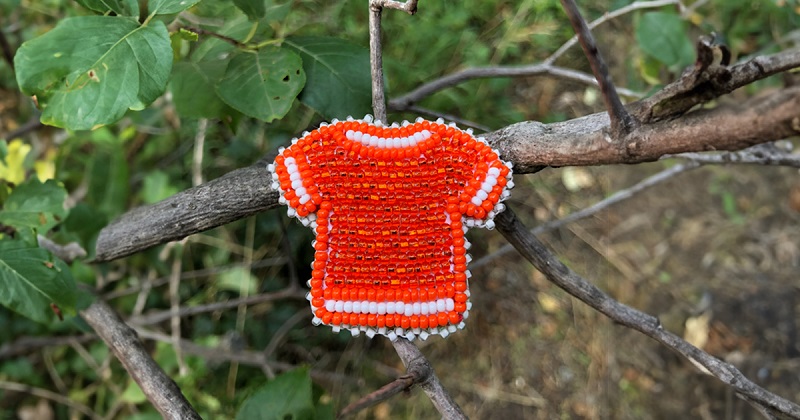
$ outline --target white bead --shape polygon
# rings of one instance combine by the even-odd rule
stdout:
[[[362,142],[362,141],[364,134],[361,132],[355,132],[353,138],[355,141]]]
[[[278,199],[279,204],[284,205],[287,203],[286,199],[285,199],[282,194]]]
[[[489,230],[493,230],[496,226],[494,221],[492,220],[488,220],[485,225],[485,228]]]
[[[407,137],[405,137],[401,139],[401,144],[400,142],[401,147],[405,148],[409,146],[410,142],[409,138]]]
[[[347,131],[346,131],[345,135],[347,139],[351,140],[351,141],[355,139],[355,133],[353,130],[349,130]]]
[[[343,311],[348,313],[352,313],[353,309],[353,302],[351,301],[345,301],[343,307]]]
[[[441,330],[440,328],[439,334],[442,338],[446,338],[450,334],[448,330],[444,328],[442,328]]]
[[[335,310],[335,308],[336,302],[332,300],[328,300],[325,304],[325,307],[328,312],[334,312]]]
[[[408,341],[413,342],[416,336],[415,335],[413,332],[409,331],[405,336]]]
[[[300,180],[301,178],[301,177],[300,173],[295,171],[290,174],[290,179],[291,181]]]
[[[312,320],[312,325],[317,326],[321,325],[322,324],[322,320],[319,318],[315,316]]]
[[[446,311],[446,303],[444,299],[438,299],[436,302],[436,312],[442,312]]]
[[[384,138],[379,138],[377,144],[379,148],[386,148],[386,139]]]
[[[387,314],[403,313],[404,308],[403,307],[403,302],[387,302]]]
[[[508,181],[506,187],[506,189],[513,189],[515,185],[513,181]]]
[[[333,325],[332,330],[335,333],[339,333],[341,330],[342,329],[338,326],[334,326]]]
[[[479,206],[482,204],[482,200],[477,196],[476,196],[471,199],[471,203],[477,206]]]
[[[444,119],[440,117],[440,119],[439,117],[436,121],[436,123],[442,124],[444,123]]]
[[[379,138],[375,136],[369,136],[369,141],[368,145],[373,147],[377,147],[379,143]]]
[[[446,302],[446,311],[453,311],[454,309],[454,300],[451,298],[447,298],[445,302]]]
[[[397,339],[397,335],[393,332],[389,332],[389,333],[385,335],[391,340],[389,341],[396,341]]]
[[[415,315],[419,315],[421,312],[421,306],[419,302],[414,302],[412,306],[412,314]]]
[[[418,143],[424,140],[423,134],[419,132],[418,132],[413,135],[413,139],[414,143]]]
[[[428,309],[428,314],[433,314],[437,313],[437,304],[435,301],[431,301],[427,303]]]
[[[472,128],[468,128],[464,131],[467,131],[465,132],[471,135],[473,134],[473,130]]]
[[[355,337],[361,334],[358,328],[350,328],[351,335],[354,337]]]
[[[450,325],[447,328],[450,333],[455,333],[457,330],[456,326]],[[463,323],[460,324],[463,325]]]
[[[373,119],[373,116],[369,114],[368,114],[364,116],[364,121],[368,123],[372,123]]]
[[[278,174],[273,172],[271,175],[272,180],[274,181],[278,181],[279,179]]]
[[[372,329],[367,329],[366,334],[368,338],[372,339],[375,335],[375,331]]]
[[[267,166],[267,170],[270,172],[274,172],[275,170],[275,165],[273,164],[268,164]]]
[[[387,306],[386,302],[379,302],[381,303],[377,303],[377,314],[384,315],[387,313]]]
[[[494,187],[497,183],[497,179],[498,178],[489,176],[485,179],[484,184],[488,184],[490,187]]]
[[[334,118],[331,120],[331,124],[335,124],[339,122],[340,121],[336,118]]]
[[[415,120],[416,123],[419,123],[424,121],[424,118],[420,117],[417,117]]]
[[[476,196],[478,198],[482,201],[487,199],[488,198],[488,194],[485,190],[481,189],[482,190],[477,191]]]
[[[271,189],[276,191],[280,189],[280,184],[277,182],[273,182],[270,186]]]
[[[295,161],[294,157],[287,157],[284,162],[286,166],[295,165],[296,165],[296,159]]]
[[[414,314],[413,308],[413,304],[405,304],[404,307],[404,313],[406,316],[410,316]]]
[[[297,214],[295,209],[290,207],[290,208],[287,209],[287,214],[289,217],[293,217]]]
[[[431,137],[431,132],[427,130],[423,130],[421,133],[423,137],[423,139],[427,140],[427,139]]]
[[[334,310],[336,312],[343,312],[344,308],[344,302],[342,301],[335,301],[335,305]]]
[[[429,335],[426,331],[422,331],[419,336],[422,341],[426,340],[429,336]]]
[[[491,167],[488,171],[487,173],[492,176],[496,178],[497,177],[500,175],[500,171],[499,169],[495,167]]]
[[[359,301],[354,301],[356,302],[352,302],[352,313],[359,314],[361,313],[361,302]]]
[[[372,314],[378,314],[378,303],[374,302],[366,302],[368,303],[369,313]],[[362,307],[364,304],[364,302],[362,302]]]

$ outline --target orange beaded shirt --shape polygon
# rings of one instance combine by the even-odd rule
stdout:
[[[494,228],[493,216],[504,209],[503,202],[512,187],[510,164],[504,163],[485,141],[440,120],[435,122],[419,119],[414,123],[386,126],[368,116],[361,120],[335,121],[292,141],[291,147],[281,150],[270,169],[274,189],[280,192],[280,202],[288,206],[288,213],[316,231],[315,254],[308,298],[314,315],[313,323],[330,325],[335,330],[348,329],[355,335],[363,331],[370,337],[380,333],[394,340],[399,336],[425,339],[431,334],[446,336],[463,327],[470,308],[468,284],[469,243],[464,235],[469,227]]]

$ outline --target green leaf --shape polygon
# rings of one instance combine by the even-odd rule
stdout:
[[[233,3],[247,15],[250,20],[257,20],[262,18],[266,16],[266,5],[265,0],[233,0]]]
[[[149,5],[150,14],[156,13],[157,15],[178,13],[191,7],[200,2],[202,0],[150,0]]]
[[[117,16],[87,16],[64,19],[50,32],[22,44],[15,57],[17,80],[22,91],[29,95],[35,95],[42,110],[42,123],[76,130],[87,129],[115,122],[121,118],[128,109],[141,110],[164,92],[172,66],[172,50],[166,27],[158,20],[141,27],[135,20]]]
[[[67,195],[65,190],[52,179],[42,183],[36,178],[31,178],[13,190],[0,211],[0,223],[19,228],[26,227],[35,229],[39,233],[43,234],[65,219],[68,211],[63,207]]]
[[[249,116],[269,122],[277,118],[281,118],[289,111],[294,100],[303,87],[306,80],[300,57],[292,51],[275,47],[266,47],[257,52],[247,51],[239,51],[229,62],[225,75],[217,86],[217,94],[231,107]]]
[[[256,294],[259,283],[259,279],[250,272],[249,268],[237,267],[222,273],[215,285],[221,290],[228,290],[236,292],[243,296]]]
[[[221,60],[196,62],[192,61],[175,63],[170,87],[177,112],[183,117],[202,118],[219,118],[227,106],[216,93],[215,84],[224,74],[226,63]]]
[[[57,304],[63,312],[73,312],[76,300],[76,286],[69,269],[64,262],[52,256],[48,251],[17,240],[0,241],[0,304],[36,321],[44,323],[52,321],[54,314],[50,306],[51,302]]]
[[[637,43],[644,53],[658,60],[674,71],[690,64],[694,61],[694,48],[687,34],[687,24],[678,14],[667,12],[650,12],[642,15],[637,24],[635,30]]]
[[[111,11],[122,16],[130,16],[138,18],[140,14],[138,0],[75,0],[81,5],[91,10],[105,14]]]
[[[277,420],[292,419],[297,420],[314,418],[314,407],[312,397],[312,384],[307,368],[300,368],[282,374],[266,384],[247,399],[243,404],[237,414],[236,418],[242,420]]]
[[[300,96],[301,101],[321,114],[327,119],[337,118],[342,119],[348,116],[360,117],[371,111],[371,80],[368,50],[340,39],[327,37],[291,37],[285,41],[285,45],[293,49],[301,56],[307,77],[306,86]]]

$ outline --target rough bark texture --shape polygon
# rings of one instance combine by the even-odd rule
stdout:
[[[158,365],[150,356],[140,341],[135,331],[122,321],[116,313],[104,301],[97,300],[90,306],[81,312],[82,317],[108,346],[130,375],[140,387],[147,398],[165,419],[197,419],[201,418],[188,402],[177,385]]]

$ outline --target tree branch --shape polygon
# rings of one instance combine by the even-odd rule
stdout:
[[[516,174],[535,172],[546,166],[578,166],[642,162],[656,160],[665,155],[712,150],[735,150],[800,134],[800,87],[793,87],[758,98],[709,110],[696,111],[671,120],[642,125],[628,135],[623,148],[611,143],[604,133],[609,123],[606,113],[595,114],[561,123],[543,124],[536,122],[518,123],[486,135],[491,145],[500,150],[505,159],[514,163]],[[145,249],[234,221],[277,206],[277,194],[269,188],[270,181],[261,162],[249,167],[233,171],[220,178],[179,193],[155,204],[134,209],[124,214],[103,229],[97,240],[95,261],[108,261],[126,256]]]
[[[375,118],[385,123],[387,119],[384,82],[383,77],[381,35],[381,23],[382,5],[385,1],[375,0],[371,0],[369,6],[369,37],[372,90],[372,106]]]
[[[19,383],[4,381],[0,381],[0,389],[15,392],[27,393],[37,397],[47,399],[67,406],[81,413],[91,419],[96,420],[102,419],[103,417],[99,415],[86,406],[58,393],[46,389],[38,388]]]
[[[95,262],[108,261],[135,253],[147,248],[187,236],[187,232],[196,233],[237,220],[276,207],[278,194],[270,188],[271,181],[266,172],[266,164],[261,161],[251,166],[233,171],[219,178],[180,193],[154,204],[133,209],[104,228],[97,241]]]
[[[512,209],[508,208],[496,217],[497,229],[520,253],[526,259],[552,282],[570,294],[616,322],[642,333],[675,351],[697,366],[701,366],[709,373],[748,399],[772,410],[800,419],[800,406],[793,403],[762,388],[751,381],[732,365],[722,361],[697,348],[671,332],[664,330],[657,318],[620,303],[569,269],[534,236],[525,227],[517,218]]]
[[[632,130],[637,123],[624,106],[611,79],[607,65],[600,52],[584,18],[582,17],[574,0],[561,0],[562,5],[578,38],[598,83],[610,120],[611,133],[614,139],[618,139],[622,135],[626,134]]]
[[[177,385],[158,365],[149,355],[138,338],[135,331],[125,324],[113,310],[104,302],[98,299],[86,309],[80,312],[81,316],[95,331],[111,350],[129,374],[140,387],[147,398],[165,419],[197,419],[201,418],[188,402]]]

